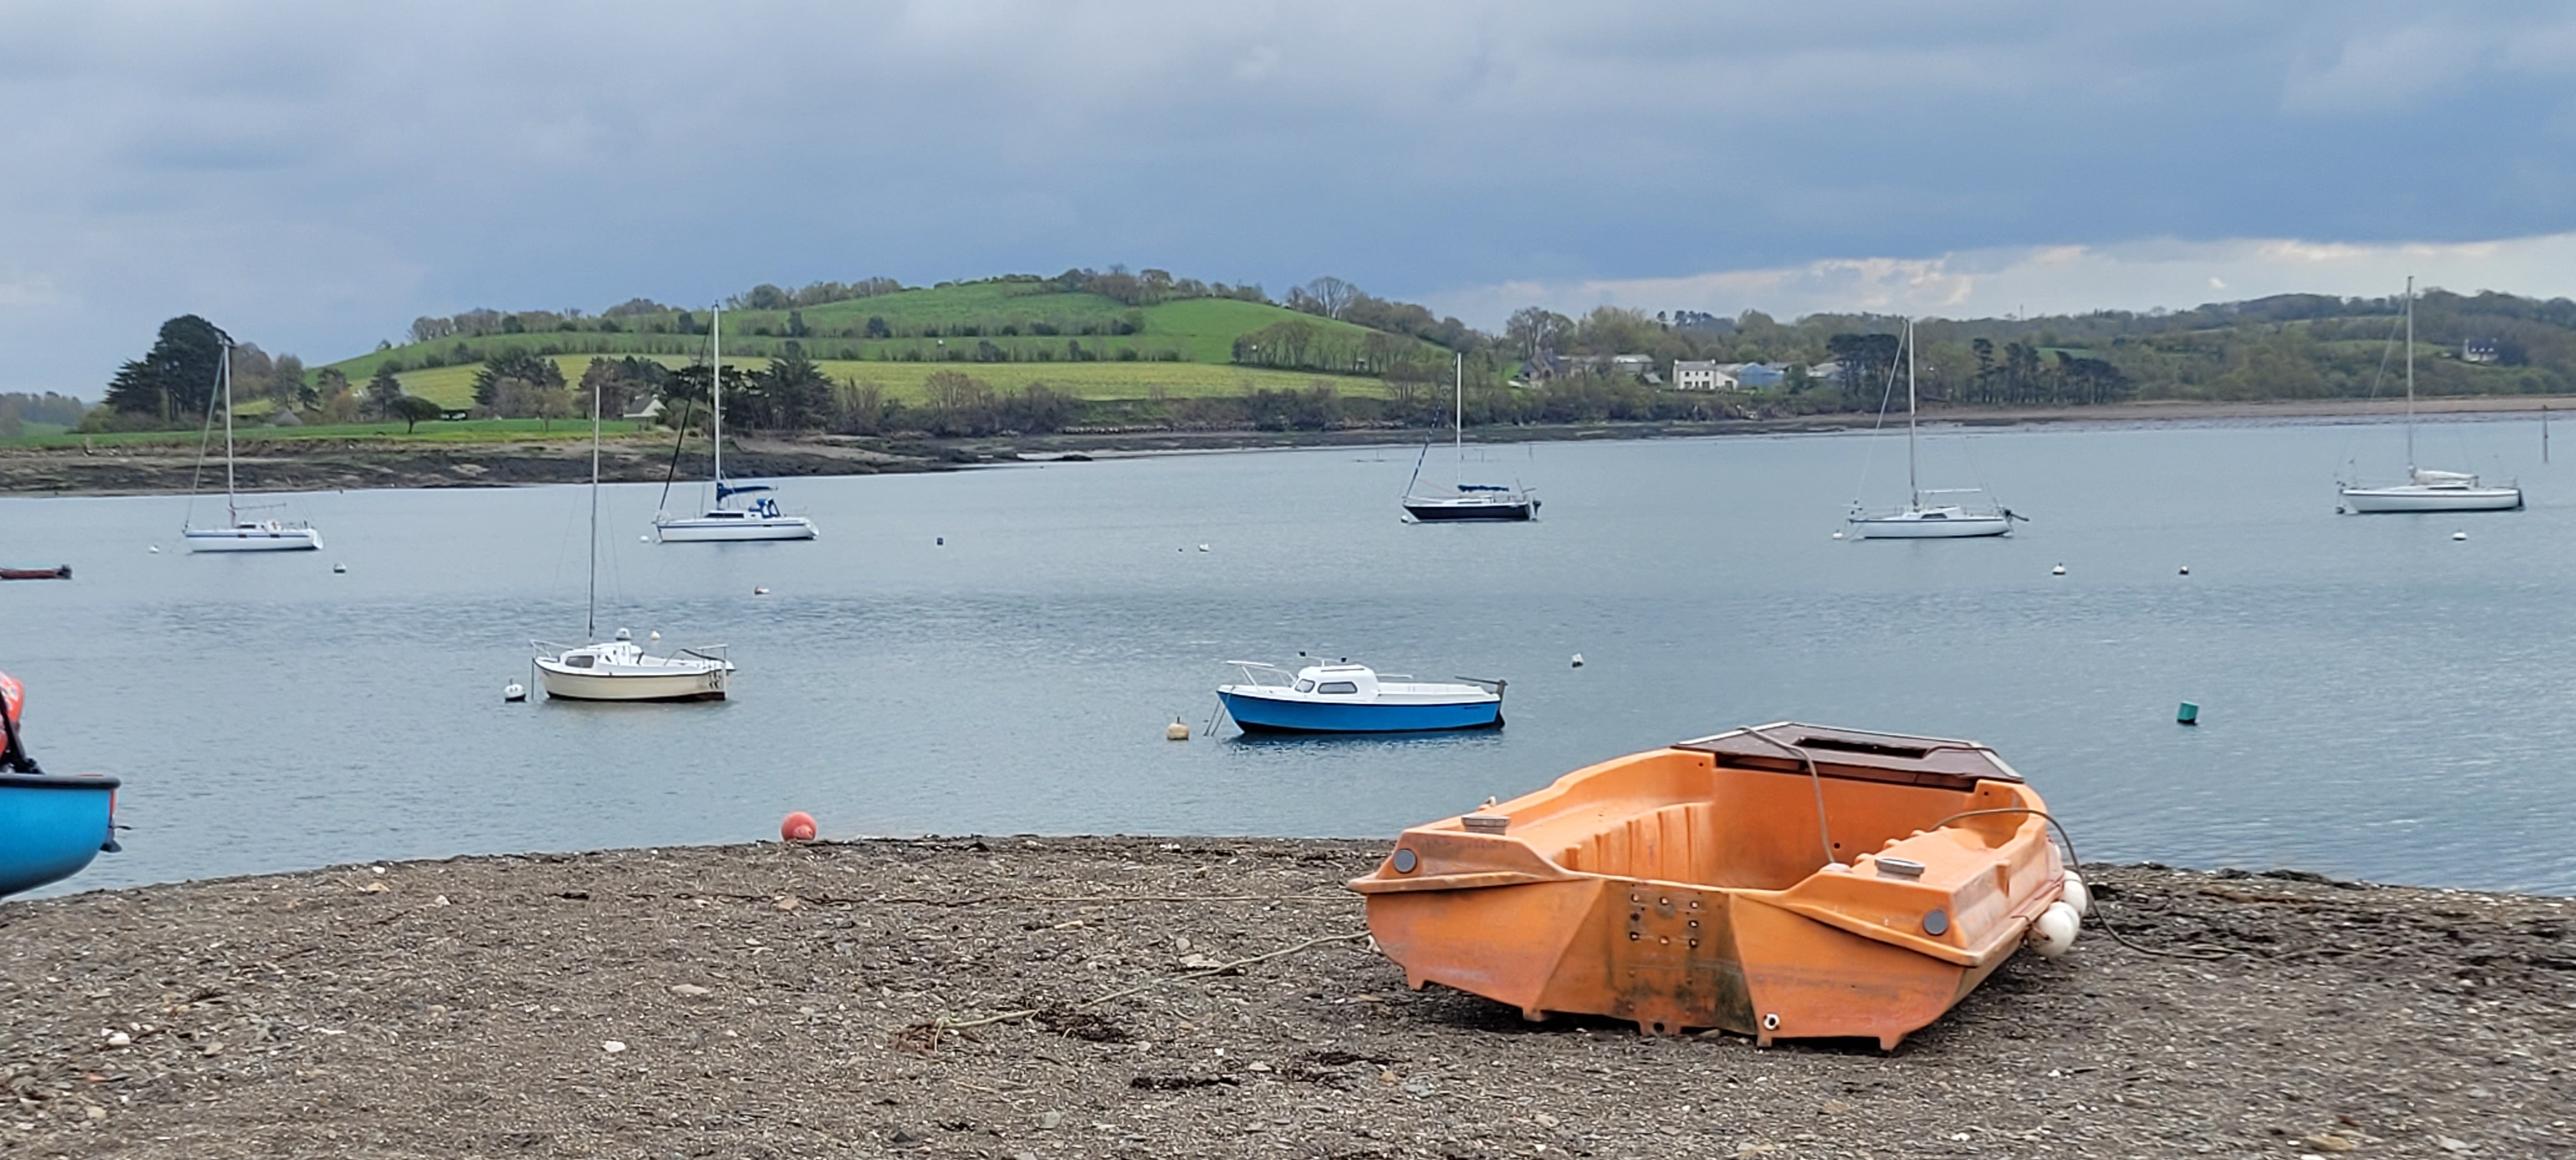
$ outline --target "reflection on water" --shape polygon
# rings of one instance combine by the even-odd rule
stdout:
[[[1741,724],[1790,719],[1982,739],[2028,775],[2093,857],[2300,868],[2386,880],[2576,890],[2576,797],[2562,791],[2576,674],[2558,637],[2576,593],[2576,493],[2538,464],[2537,424],[2482,421],[2421,426],[2447,459],[2526,486],[2531,510],[2490,515],[2334,517],[2333,471],[2348,447],[2390,434],[2376,428],[2263,426],[1932,434],[1923,451],[2035,519],[2007,540],[1856,543],[1832,539],[1872,445],[1860,437],[1786,437],[1478,449],[1543,489],[1546,518],[1522,525],[1412,526],[1397,519],[1409,463],[1350,449],[1055,464],[944,476],[798,480],[788,495],[824,528],[812,544],[641,545],[657,487],[610,488],[600,626],[732,647],[733,701],[673,707],[503,703],[501,686],[528,677],[528,641],[580,633],[587,501],[581,488],[311,494],[295,500],[331,542],[324,553],[193,557],[175,549],[181,499],[0,500],[0,560],[72,563],[75,582],[0,585],[0,665],[31,684],[30,738],[47,767],[121,774],[128,847],[73,883],[81,887],[462,852],[715,842],[767,836],[789,809],[813,811],[827,834],[969,832],[1381,834],[1535,788],[1580,765]],[[1230,657],[1290,661],[1300,649],[1396,670],[1509,677],[1508,729],[1470,734],[1240,741],[1228,723],[1205,732]],[[2203,705],[2199,729],[2172,724],[2180,700]],[[1163,740],[1176,716],[1197,736]]]

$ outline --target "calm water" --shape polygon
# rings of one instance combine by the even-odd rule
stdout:
[[[732,702],[701,706],[505,705],[500,686],[528,676],[527,639],[578,637],[582,620],[583,489],[328,493],[292,497],[331,545],[313,556],[188,556],[175,545],[184,499],[0,499],[0,562],[75,565],[76,582],[0,585],[0,665],[31,684],[30,740],[50,768],[120,774],[127,847],[67,886],[80,888],[451,853],[717,842],[769,836],[791,808],[816,813],[827,834],[1016,831],[1374,835],[1531,789],[1578,765],[1746,723],[1791,719],[1983,739],[2026,772],[2092,858],[2305,869],[2388,881],[2576,891],[2576,662],[2562,642],[2576,590],[2576,470],[2543,467],[2536,424],[2493,420],[2421,428],[2426,463],[2520,477],[2534,501],[2523,514],[2334,517],[2332,471],[2354,451],[2396,467],[2394,426],[2271,426],[1952,433],[1925,440],[1926,485],[1982,479],[2035,522],[2005,541],[1849,543],[1830,538],[1868,458],[1875,501],[1902,486],[1902,441],[1817,436],[1471,449],[1482,475],[1538,484],[1546,519],[1528,526],[1418,527],[1396,519],[1411,448],[1189,456],[792,484],[784,502],[822,525],[812,545],[639,544],[658,488],[611,488],[601,624],[732,646],[742,670]],[[1161,739],[1174,715],[1204,725],[1227,657],[1290,659],[1298,648],[1425,676],[1508,676],[1508,729],[1486,736],[1289,742]],[[2172,724],[2182,699],[2204,705],[2201,728]]]

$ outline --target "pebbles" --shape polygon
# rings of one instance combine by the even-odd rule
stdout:
[[[1943,1020],[1887,1056],[1864,1044],[1753,1045],[1728,1034],[1648,1039],[1611,1020],[1563,1017],[1532,1025],[1506,1006],[1440,989],[1416,992],[1362,943],[1332,943],[1224,973],[1172,981],[1202,962],[1229,962],[1360,927],[1360,902],[1341,887],[1384,854],[1382,842],[1013,838],[831,843],[462,859],[151,887],[0,904],[0,1132],[0,1156],[413,1153],[427,1155],[1333,1155],[1837,1156],[1976,1151],[1979,1155],[2345,1155],[2545,1155],[2570,1149],[2576,965],[2567,900],[2366,887],[2298,876],[2103,867],[2096,875],[2101,912],[2149,946],[2210,942],[2243,952],[2212,964],[2139,956],[2090,929],[2064,960],[2016,957]]]

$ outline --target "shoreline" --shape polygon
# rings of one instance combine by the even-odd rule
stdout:
[[[729,475],[770,479],[953,471],[1034,462],[1070,462],[1151,455],[1345,447],[1415,446],[1423,441],[1419,428],[1298,431],[1129,429],[959,438],[764,435],[728,440]],[[259,492],[517,486],[586,482],[590,445],[580,438],[457,443],[388,438],[384,440],[251,441],[236,463],[242,491]],[[2136,402],[2097,406],[1926,411],[1924,421],[1940,426],[1986,428],[2395,421],[2405,413],[2404,401],[2344,399],[2238,403]],[[200,466],[195,449],[172,443],[102,447],[0,447],[0,496],[138,496],[187,494]],[[1779,418],[1484,427],[1473,441],[1488,444],[1853,433],[1873,429],[1876,414],[1840,413]],[[2535,419],[2548,409],[2576,413],[2576,396],[2497,396],[2419,400],[2416,415],[2436,421]],[[604,482],[661,482],[673,470],[671,453],[663,447],[625,438],[603,448]],[[701,449],[678,456],[678,477],[705,477],[710,457]]]
[[[1340,885],[1376,865],[1384,840],[1010,836],[769,843],[358,865],[0,902],[0,1077],[18,1097],[0,1111],[0,1156],[133,1155],[1090,1157],[1312,1155],[1333,1157],[2023,1155],[2576,1155],[2576,961],[2567,899],[2331,882],[2310,874],[2086,866],[2104,913],[2141,944],[2222,946],[2217,962],[2149,957],[2088,930],[2065,959],[2017,955],[1949,1014],[1899,1047],[1804,1041],[1764,1049],[1722,1033],[1649,1038],[1616,1021],[1565,1016],[1528,1024],[1512,1009],[1452,990],[1407,991],[1400,970],[1357,940],[1362,902]],[[943,1035],[926,1025],[1034,1011]],[[1180,977],[1299,945],[1293,953],[1219,973]]]

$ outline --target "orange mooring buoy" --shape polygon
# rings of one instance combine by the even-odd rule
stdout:
[[[796,811],[787,815],[782,822],[780,833],[783,840],[799,842],[811,841],[815,839],[817,834],[817,823],[811,815],[802,811]]]

